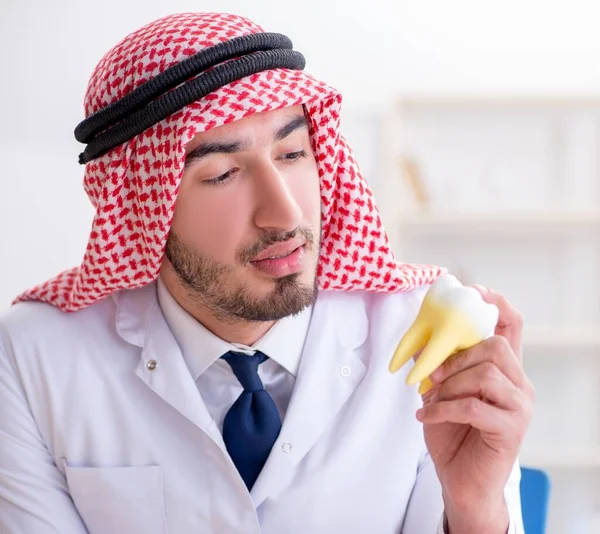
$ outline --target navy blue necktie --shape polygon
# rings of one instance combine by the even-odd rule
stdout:
[[[231,351],[222,356],[230,366],[244,389],[225,416],[223,427],[223,438],[227,449],[231,457],[247,487],[250,490],[259,475],[278,436],[281,428],[281,419],[273,399],[265,389],[258,374],[258,366],[268,357],[258,351],[255,355],[248,355]]]

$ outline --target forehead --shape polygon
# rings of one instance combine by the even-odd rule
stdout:
[[[192,150],[202,143],[211,142],[227,142],[244,141],[250,145],[273,142],[273,137],[280,128],[296,117],[305,115],[303,105],[297,105],[269,111],[256,113],[252,115],[195,135],[186,146],[186,153]]]

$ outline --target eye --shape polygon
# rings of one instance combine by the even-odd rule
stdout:
[[[303,150],[295,152],[287,153],[279,158],[287,162],[293,162],[305,157],[306,157],[306,152]]]
[[[231,179],[233,175],[238,169],[234,168],[219,176],[215,178],[203,181],[204,184],[209,185],[222,185],[226,183]]]

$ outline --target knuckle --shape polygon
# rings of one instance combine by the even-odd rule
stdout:
[[[522,411],[526,415],[530,408],[529,403],[526,397],[524,397],[521,391],[515,389],[515,390],[511,391],[511,401],[514,405],[518,406],[520,411]]]
[[[511,350],[510,344],[507,339],[503,336],[495,335],[488,339],[488,350],[489,360],[492,361],[497,362]]]
[[[465,400],[464,407],[465,414],[470,417],[478,415],[480,407],[479,406],[479,402],[476,398],[472,398],[472,397]]]
[[[481,366],[481,378],[482,382],[493,382],[499,380],[499,370],[495,364],[489,361],[485,361]]]
[[[530,422],[533,416],[533,404],[529,398],[520,391],[515,391],[512,396],[513,401],[518,407],[515,413],[516,418],[515,420],[517,427],[524,435],[527,431]]]

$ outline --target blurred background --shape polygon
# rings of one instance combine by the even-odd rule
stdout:
[[[456,1],[312,0],[294,1],[170,0],[80,2],[76,0],[0,0],[0,160],[3,164],[0,187],[0,310],[6,310],[17,293],[81,262],[93,213],[82,187],[82,169],[76,161],[82,147],[73,139],[73,129],[83,117],[83,96],[90,73],[103,54],[125,35],[160,16],[181,11],[223,11],[248,16],[268,30],[287,34],[307,59],[307,71],[341,90],[345,97],[342,123],[378,203],[398,259],[443,264],[466,283],[479,283],[501,291],[525,316],[524,365],[537,388],[536,412],[522,452],[522,464],[545,469],[552,481],[548,534],[600,533],[600,72],[600,3],[592,1]]]

